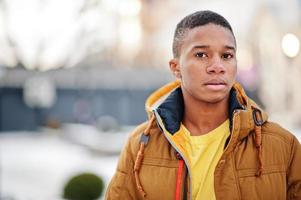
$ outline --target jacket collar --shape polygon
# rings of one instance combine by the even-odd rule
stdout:
[[[180,87],[179,87],[173,91],[166,99],[157,109],[157,111],[161,117],[164,123],[166,129],[169,133],[173,134],[177,132],[179,130],[181,122],[183,118],[184,110],[184,104],[182,91]],[[230,92],[230,94],[229,99],[230,97],[229,106],[229,113],[230,125],[230,129],[232,129],[232,122],[233,114],[235,110],[242,110],[243,106],[241,105],[236,97],[236,90],[232,88]]]
[[[169,84],[161,88],[152,94],[148,99],[146,103],[146,107],[148,111],[150,110],[156,111],[160,116],[164,125],[165,129],[172,135],[178,131],[180,127],[184,112],[184,104],[182,91],[180,86],[180,82],[176,81]],[[243,89],[238,83],[235,83],[230,92],[229,110],[230,128],[231,132],[233,127],[234,126],[239,128],[239,132],[236,139],[242,139],[248,135],[250,131],[254,129],[255,125],[253,118],[252,111],[252,106],[258,108],[259,108],[252,100],[248,98]],[[268,116],[262,110],[263,116],[263,120],[266,121]],[[234,112],[238,113],[234,122]]]

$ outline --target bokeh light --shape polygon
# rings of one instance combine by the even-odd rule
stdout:
[[[291,33],[286,33],[282,39],[282,49],[284,54],[289,57],[292,58],[296,57],[299,52],[300,46],[300,42],[297,36]]]

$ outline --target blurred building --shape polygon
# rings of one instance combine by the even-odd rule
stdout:
[[[253,26],[248,36],[252,39],[252,50],[254,63],[258,73],[258,83],[257,87],[262,101],[266,109],[271,115],[272,119],[279,121],[288,126],[301,126],[301,95],[300,91],[301,81],[301,64],[300,47],[301,29],[300,24],[301,20],[300,11],[300,1],[292,1],[289,3],[282,1],[277,1],[277,4],[271,4],[262,5],[257,11],[253,21]],[[286,14],[288,10],[290,14]]]
[[[0,80],[0,120],[0,130],[4,131],[13,130],[32,130],[42,126],[50,126],[54,123],[82,123],[95,125],[98,119],[105,116],[114,117],[119,124],[132,125],[143,122],[146,118],[144,107],[145,98],[156,88],[171,80],[171,75],[166,72],[147,69],[136,71],[129,69],[117,69],[113,70],[94,68],[79,68],[81,67],[67,70],[59,70],[43,72],[27,71],[20,69],[11,69],[6,72],[6,76]]]

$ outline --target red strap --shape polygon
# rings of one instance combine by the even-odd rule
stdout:
[[[182,179],[183,172],[184,160],[179,160],[178,169],[177,176],[176,187],[175,200],[180,200],[181,198],[181,184],[183,177]]]

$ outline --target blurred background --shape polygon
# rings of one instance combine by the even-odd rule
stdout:
[[[146,120],[144,105],[145,100],[152,91],[173,79],[168,68],[168,62],[172,55],[171,47],[174,29],[179,20],[194,11],[208,9],[218,12],[227,18],[232,26],[238,42],[238,80],[245,86],[249,96],[256,100],[270,115],[270,119],[279,122],[301,139],[301,58],[300,54],[301,22],[301,0],[255,0],[251,1],[227,0],[91,0],[0,0],[0,199],[11,200],[34,199],[52,200],[70,197],[70,180],[75,176],[88,173],[92,174],[88,181],[95,183],[92,175],[100,178],[102,187],[106,187],[115,169],[119,153],[128,135],[134,126]],[[102,193],[97,188],[94,196],[101,199]]]

